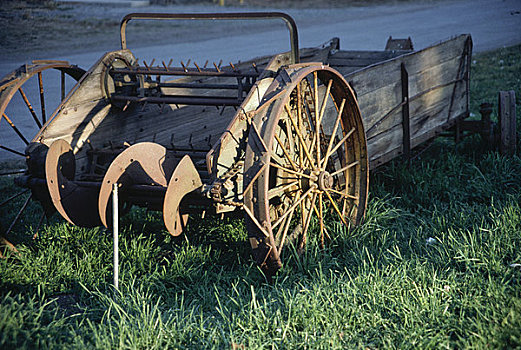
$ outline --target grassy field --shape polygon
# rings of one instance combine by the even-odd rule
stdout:
[[[409,166],[397,160],[371,175],[370,199],[365,223],[351,232],[345,232],[338,223],[329,222],[329,230],[336,233],[334,241],[324,251],[310,245],[301,258],[289,252],[284,267],[271,284],[267,284],[251,258],[244,225],[240,219],[193,219],[185,237],[173,240],[164,230],[159,214],[136,209],[122,219],[120,241],[120,292],[112,289],[112,234],[104,229],[86,229],[74,227],[56,218],[44,225],[35,241],[31,239],[39,214],[39,208],[31,203],[28,214],[9,238],[18,245],[19,255],[4,251],[8,258],[0,259],[0,348],[219,348],[232,349],[255,348],[521,348],[521,159],[517,156],[506,158],[486,149],[478,137],[469,137],[456,146],[451,140],[440,139]],[[520,101],[521,45],[474,56],[472,67],[472,113],[478,115],[479,104],[484,101],[496,102],[498,90],[515,89]],[[0,179],[0,201],[17,192],[8,176]],[[0,210],[1,224],[7,226],[21,200]],[[521,115],[519,102],[517,108],[518,122]]]

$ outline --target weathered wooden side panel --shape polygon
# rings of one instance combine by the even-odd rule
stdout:
[[[402,109],[407,108],[402,95],[402,64],[408,74],[408,105],[410,116],[410,147],[415,147],[454,123],[456,119],[468,115],[469,65],[472,43],[469,35],[461,35],[452,39],[416,52],[405,54],[351,73],[346,72],[344,76],[356,91],[368,140],[368,150],[372,168],[384,163],[403,153],[403,118]],[[345,67],[339,66],[341,72]]]

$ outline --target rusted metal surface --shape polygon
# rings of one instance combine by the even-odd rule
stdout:
[[[170,178],[164,200],[163,209],[163,216],[165,225],[168,231],[174,236],[180,235],[188,219],[188,215],[180,213],[179,207],[182,199],[189,193],[201,187],[203,184],[199,175],[191,159],[188,155],[185,155],[179,162]]]
[[[158,144],[149,142],[144,142],[131,146],[118,155],[111,164],[104,177],[98,197],[98,201],[97,205],[102,223],[106,228],[109,221],[107,215],[107,211],[113,184],[116,183],[121,187],[119,191],[121,200],[125,199],[125,189],[133,185],[144,185],[166,187],[178,160],[167,152],[166,148]],[[164,192],[159,192],[158,195],[164,194]]]
[[[63,140],[57,140],[51,146],[47,154],[45,165],[45,171],[47,187],[53,203],[55,207],[62,217],[71,223],[75,225],[86,227],[92,227],[99,226],[101,223],[97,210],[97,202],[98,192],[96,188],[86,187],[81,186],[74,182],[75,166],[75,158],[69,143]]]

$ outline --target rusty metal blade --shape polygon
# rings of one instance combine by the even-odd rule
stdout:
[[[106,226],[110,221],[108,216],[109,202],[111,194],[112,185],[117,182],[120,187],[120,194],[124,198],[126,188],[131,185],[137,185],[141,184],[167,187],[168,182],[177,163],[177,161],[172,152],[167,152],[166,148],[156,143],[148,142],[142,142],[131,146],[117,156],[109,167],[104,177],[99,194],[98,203],[99,216],[103,225]]]
[[[174,236],[178,235],[182,232],[183,224],[187,221],[180,217],[179,208],[180,202],[185,195],[202,186],[202,182],[200,176],[195,167],[191,159],[188,155],[185,155],[177,165],[168,184],[168,187],[165,196],[163,208],[163,216],[166,228]]]
[[[50,147],[46,159],[45,166],[47,186],[53,203],[58,212],[68,221],[74,225],[86,227],[95,227],[101,224],[97,210],[97,188],[92,188],[82,187],[73,182],[75,171],[75,158],[70,145],[66,140],[56,140]]]

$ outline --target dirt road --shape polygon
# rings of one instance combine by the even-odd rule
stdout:
[[[521,43],[521,0],[449,0],[442,1],[346,8],[322,9],[290,9],[286,11],[294,17],[299,27],[300,45],[304,47],[316,46],[335,36],[340,38],[341,47],[345,49],[383,49],[388,37],[412,37],[416,50],[460,33],[471,33],[474,43],[474,51],[483,51]],[[172,58],[177,61],[190,59],[199,62],[210,60],[236,61],[288,50],[289,40],[283,24],[276,22],[255,22],[245,23],[227,23],[221,26],[210,23],[163,23],[154,25],[136,22],[129,25],[129,46],[138,58],[150,61],[153,57],[158,62]],[[55,13],[57,25],[45,27],[50,32],[35,43],[29,38],[23,38],[23,32],[14,44],[6,35],[0,36],[5,41],[0,52],[0,77],[31,59],[63,59],[87,69],[105,52],[119,48],[119,21],[125,13],[136,12],[136,8],[127,8],[119,6],[68,5],[45,13],[51,22]],[[251,9],[210,6],[182,6],[154,7],[139,7],[138,12],[198,12],[243,11]],[[0,121],[0,139],[2,144],[9,144],[16,135]],[[48,109],[57,104],[59,87],[49,87],[57,93],[48,95]],[[37,131],[28,125],[22,127],[31,138]],[[6,152],[0,152],[0,160],[6,156]],[[25,106],[21,106],[20,113],[26,113]],[[63,18],[73,19],[63,23]]]

